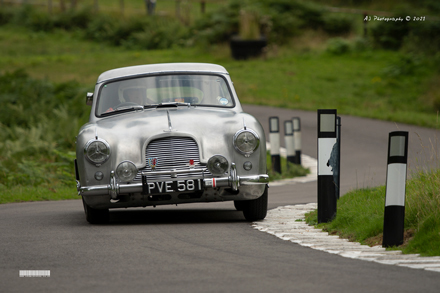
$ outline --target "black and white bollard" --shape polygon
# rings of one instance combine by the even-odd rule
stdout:
[[[294,117],[292,118],[293,126],[294,137],[295,159],[295,164],[301,165],[301,127],[300,118],[298,117]]]
[[[337,110],[324,109],[322,110],[318,110],[318,223],[329,222],[336,216],[337,199],[335,185],[334,173],[336,167],[334,162],[336,162],[337,136],[336,126]]]
[[[294,141],[293,122],[290,120],[286,120],[284,123],[284,127],[285,133],[284,133],[286,152],[286,156],[287,162],[294,163],[295,163],[295,148]]]
[[[269,138],[271,147],[270,148],[271,159],[272,165],[272,169],[274,172],[281,173],[281,167],[280,146],[279,121],[279,117],[270,117],[269,120],[269,130],[270,134]]]
[[[385,202],[384,222],[383,241],[383,247],[388,247],[397,246],[403,244],[404,229],[405,207],[406,182],[407,172],[408,142],[408,132],[399,131],[389,133],[387,168],[386,197]]]

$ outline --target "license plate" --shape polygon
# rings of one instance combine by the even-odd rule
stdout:
[[[195,192],[203,189],[203,179],[197,179],[175,180],[148,182],[145,176],[143,176],[143,193],[146,194],[168,193],[179,192],[179,193],[186,192]]]

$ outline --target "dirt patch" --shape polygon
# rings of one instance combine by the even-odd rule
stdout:
[[[372,237],[371,237],[365,240],[365,244],[366,244],[372,247],[373,246],[382,245],[383,241],[383,233],[380,234],[376,236]],[[403,244],[400,246],[398,247],[402,248],[406,246],[410,240],[414,237],[415,231],[414,229],[409,229],[404,231],[404,237]]]

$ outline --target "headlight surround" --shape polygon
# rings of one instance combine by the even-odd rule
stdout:
[[[260,142],[260,138],[256,132],[250,129],[241,129],[234,135],[233,144],[235,149],[240,153],[246,156],[248,156],[254,152],[258,147]]]
[[[224,156],[218,155],[214,155],[208,160],[207,167],[211,174],[215,176],[219,176],[224,174],[227,172],[229,165],[228,161]]]
[[[138,172],[138,170],[135,165],[135,164],[130,161],[123,161],[117,166],[116,171],[116,177],[117,175],[119,181],[122,182],[130,182],[134,180]]]
[[[110,147],[108,143],[104,140],[102,139],[94,139],[87,142],[84,148],[84,150],[87,160],[92,163],[98,165],[99,165],[107,161],[110,156]]]

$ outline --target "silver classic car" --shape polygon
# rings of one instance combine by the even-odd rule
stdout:
[[[225,68],[219,65],[196,63],[171,63],[125,67],[104,72],[98,78],[94,92],[87,94],[86,103],[91,106],[89,122],[81,127],[76,140],[76,157],[75,164],[78,193],[82,198],[87,221],[91,223],[104,223],[109,221],[109,209],[203,202],[233,201],[236,209],[242,211],[245,218],[250,221],[264,219],[267,213],[268,189],[268,178],[266,164],[265,134],[261,125],[254,117],[243,112],[229,75]]]

